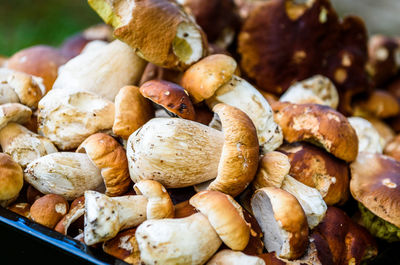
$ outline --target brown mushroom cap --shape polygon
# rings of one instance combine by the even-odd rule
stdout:
[[[151,105],[151,103],[142,96],[139,91],[139,88],[135,86],[126,86],[121,88],[115,98],[115,117],[113,127],[112,126],[113,133],[123,138],[124,139],[128,139],[130,135],[144,124],[149,120],[154,117],[154,111]]]
[[[122,232],[117,235],[112,239],[103,243],[103,248],[104,252],[115,257],[124,261],[130,264],[140,264],[140,253],[138,245],[135,236],[136,228],[132,228],[134,229],[129,229]]]
[[[361,100],[356,102],[354,107],[355,111],[354,110],[354,115],[359,116],[365,116],[365,114],[374,116],[378,118],[386,118],[396,116],[400,111],[400,105],[397,99],[387,91],[379,90],[374,90],[369,96],[366,100]]]
[[[350,191],[354,198],[365,206],[366,208],[379,217],[400,228],[400,163],[393,159],[384,155],[363,152],[358,155],[357,160],[350,165],[351,171]]]
[[[28,203],[15,203],[7,207],[7,209],[13,212],[25,217],[26,218],[30,219],[31,218],[30,213],[30,209],[31,205]]]
[[[128,168],[128,164],[125,151],[121,145],[112,137],[103,133],[97,133],[90,136],[77,148],[76,152],[82,153],[86,153],[92,162],[100,169],[106,188],[106,194],[109,196],[116,196],[124,194],[129,188],[131,184]]]
[[[63,216],[67,214],[69,209],[69,204],[62,196],[54,194],[47,194],[34,202],[31,207],[30,211],[32,220],[36,222],[52,229],[56,226],[57,223],[61,220]]]
[[[377,246],[374,239],[365,228],[352,221],[342,210],[334,207],[328,207],[325,218],[323,220],[316,228],[312,236],[315,239],[325,240],[328,245],[334,264],[346,265],[351,264],[362,264],[362,261],[376,256],[378,252]]]
[[[277,94],[281,94],[293,83],[307,78],[317,74],[321,74],[331,79],[338,89],[340,100],[340,109],[351,113],[352,109],[350,104],[353,95],[366,91],[369,87],[365,66],[367,59],[367,33],[363,21],[355,17],[346,17],[341,21],[332,6],[329,0],[310,0],[306,1],[284,0],[271,0],[259,5],[250,13],[249,17],[245,22],[239,35],[238,51],[242,57],[241,64],[243,70],[251,78],[255,80],[257,86],[262,89]]]
[[[182,87],[174,83],[166,81],[160,80],[153,80],[143,83],[140,88],[140,92],[144,97],[149,99],[155,103],[163,107],[174,114],[175,114],[182,118],[191,120],[195,120],[195,111],[192,103],[188,95]]]
[[[27,202],[31,204],[32,204],[38,199],[43,196],[45,195],[39,191],[32,186],[30,184],[27,189],[26,194]]]
[[[237,67],[235,60],[231,57],[223,54],[215,54],[204,58],[190,67],[190,68],[186,70],[182,78],[181,83],[182,87],[187,91],[196,103],[200,102],[213,96],[215,91],[220,87],[231,79]]]
[[[288,156],[291,165],[289,175],[306,185],[318,189],[327,205],[342,204],[347,200],[349,193],[348,184],[349,186],[349,167],[345,162],[336,158],[322,149],[306,143],[295,143],[291,144],[286,144],[280,147],[278,151],[282,152]]]
[[[198,193],[190,199],[190,204],[207,217],[212,226],[225,244],[233,250],[242,250],[248,245],[250,234],[250,229],[244,218],[241,207],[231,196],[215,191],[205,191]]]
[[[270,186],[280,188],[283,182],[286,175],[288,175],[291,167],[290,161],[286,155],[275,151],[273,151],[266,154],[261,158],[257,174],[252,184],[255,189],[257,189]]]
[[[7,201],[17,197],[23,185],[23,173],[22,169],[19,164],[12,159],[9,155],[0,152],[0,201]]]
[[[44,84],[46,88],[46,91],[48,91],[52,88],[53,84],[56,79],[58,75],[58,68],[62,65],[67,61],[66,59],[59,50],[49,46],[42,45],[38,45],[20,51],[15,54],[8,60],[7,67],[11,69],[27,73],[36,76],[43,78]]]
[[[338,112],[328,107],[314,104],[296,104],[276,102],[272,105],[275,121],[279,124],[282,129],[285,140],[291,143],[298,141],[307,141],[322,147],[327,151],[338,158],[348,162],[354,161],[358,153],[358,139],[355,131],[346,118]]]
[[[400,161],[400,135],[397,135],[396,137],[389,142],[387,144],[384,149],[384,154],[393,158],[398,161]]]
[[[221,121],[224,134],[224,143],[218,167],[218,174],[216,179],[209,185],[208,189],[220,191],[228,194],[232,196],[236,196],[244,190],[254,178],[257,170],[259,151],[259,147],[256,130],[250,118],[242,111],[234,107],[221,103],[214,106],[213,110],[219,117]]]

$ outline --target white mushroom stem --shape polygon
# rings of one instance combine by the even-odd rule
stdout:
[[[381,137],[378,132],[372,124],[367,120],[363,118],[359,117],[351,117],[347,118],[349,122],[356,132],[359,142],[358,149],[358,153],[363,152],[378,153],[382,154],[384,146],[381,145],[382,141]]]
[[[224,103],[240,109],[248,115],[254,124],[257,132],[259,143],[264,153],[275,150],[277,148],[283,143],[283,137],[281,129],[278,124],[275,123],[272,110],[269,104],[259,91],[246,81],[238,76],[233,75],[233,77],[216,91],[213,97],[206,100],[207,103],[210,108],[219,103]]]
[[[207,263],[206,265],[265,265],[265,261],[257,256],[253,256],[247,255],[242,252],[238,251],[234,251],[226,249],[224,249],[215,254]]]
[[[152,179],[158,181],[167,188],[174,188],[191,186],[217,177],[220,158],[224,141],[223,133],[202,124],[184,119],[162,118],[155,118],[148,122],[129,137],[127,145],[127,155],[129,166],[130,175],[135,184],[142,179]]]
[[[197,213],[185,218],[175,219],[147,220],[137,228],[136,237],[140,252],[141,261],[148,265],[164,264],[165,265],[173,264],[190,265],[204,264],[218,249],[223,242],[221,240],[208,220],[207,217],[200,213]]]

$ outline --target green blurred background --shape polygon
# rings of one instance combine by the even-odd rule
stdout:
[[[32,45],[39,44],[59,45],[67,37],[91,25],[101,22],[100,18],[89,7],[86,0],[0,0],[0,54],[8,56],[21,49]],[[331,0],[337,10],[341,14],[356,14],[362,16],[366,21],[370,33],[383,33],[391,35],[400,35],[400,0]]]

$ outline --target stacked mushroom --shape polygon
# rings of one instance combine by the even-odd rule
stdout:
[[[66,40],[61,48],[38,46],[21,51],[6,61],[0,71],[0,143],[3,153],[0,157],[0,204],[47,227],[95,247],[101,244],[105,252],[132,264],[359,264],[377,255],[377,245],[368,230],[375,236],[392,241],[399,240],[400,163],[381,153],[400,159],[400,136],[394,138],[394,131],[382,120],[399,114],[398,92],[393,79],[398,73],[397,57],[398,41],[382,37],[371,38],[368,56],[366,31],[362,20],[350,16],[341,21],[328,0],[295,1],[291,0],[252,1],[142,0],[88,0],[91,6],[110,27],[103,25],[93,27]],[[348,217],[340,207],[354,199],[358,201],[362,217],[359,221],[368,231]],[[23,190],[23,180],[29,185]],[[372,91],[373,86],[383,89]]]

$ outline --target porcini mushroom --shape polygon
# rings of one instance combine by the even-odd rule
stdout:
[[[68,213],[69,207],[68,203],[62,196],[53,194],[48,194],[35,201],[32,205],[30,209],[30,213],[32,220],[49,228],[53,229],[56,225],[62,218],[64,216]]]
[[[251,205],[254,215],[258,222],[264,234],[264,242],[266,249],[270,252],[275,251],[279,257],[290,259],[296,259],[302,256],[307,249],[308,241],[308,226],[306,216],[300,204],[296,198],[288,192],[278,188],[272,187],[266,187],[256,191],[251,200]]]
[[[110,197],[94,191],[85,191],[85,218],[84,239],[86,244],[91,245],[96,243],[105,241],[114,237],[120,230],[137,226],[147,219],[153,219],[172,218],[174,213],[172,201],[164,187],[156,181],[149,180],[145,180],[137,184],[136,189],[141,195],[132,195],[117,197]]]
[[[14,161],[9,155],[0,152],[0,206],[4,207],[8,205],[12,202],[18,197],[19,193],[22,188],[23,184],[23,173],[22,169],[18,163]]]
[[[0,129],[4,128],[9,122],[24,123],[28,122],[31,117],[32,113],[31,109],[21,104],[17,103],[8,103],[0,105]]]
[[[348,117],[347,119],[356,132],[358,140],[359,147],[358,148],[358,152],[382,153],[383,149],[381,138],[379,134],[370,122],[360,117]]]
[[[362,152],[358,156],[356,161],[351,164],[351,173],[350,190],[352,195],[359,203],[359,207],[361,211],[362,219],[362,224],[375,236],[386,240],[390,242],[400,240],[400,163],[393,159],[385,155]]]
[[[0,130],[0,144],[3,151],[8,154],[17,162],[24,168],[31,162],[36,159],[51,153],[58,152],[57,148],[53,144],[50,140],[45,137],[36,134],[30,131],[23,126],[16,123],[9,123],[7,126]]]
[[[371,116],[379,118],[386,118],[396,116],[400,111],[400,105],[398,101],[395,96],[386,91],[382,90],[375,90],[366,98],[362,98],[355,101],[354,106],[354,115],[363,117],[367,116]]]
[[[261,258],[254,256],[247,255],[242,252],[229,250],[228,249],[224,249],[215,254],[206,264],[207,265],[240,265],[244,264],[251,265],[265,265],[266,263]]]
[[[241,110],[248,115],[256,127],[259,143],[262,148],[263,152],[272,151],[281,145],[282,141],[282,135],[281,128],[275,123],[271,108],[265,98],[250,84],[243,79],[234,74],[237,66],[234,59],[226,55],[220,54],[216,54],[205,58],[190,67],[184,74],[182,78],[181,84],[189,93],[196,103],[205,100],[211,109],[218,103],[225,103]]]
[[[86,153],[95,166],[99,168],[106,188],[106,195],[111,196],[119,196],[127,192],[128,189],[131,184],[128,168],[128,164],[125,151],[123,148],[115,139],[108,135],[103,133],[97,133],[90,136],[77,148],[76,152],[82,153]],[[1,131],[0,136],[1,138]]]
[[[62,68],[58,77],[53,86],[54,89],[58,89],[67,90],[76,89],[89,91],[108,100],[113,101],[119,90],[126,85],[136,84],[139,80],[146,64],[146,62],[136,55],[133,49],[119,40],[115,40],[104,47],[80,54],[66,63]]]
[[[131,1],[125,0],[121,1],[89,0],[90,5],[106,23],[114,26],[114,33],[115,37],[125,42],[133,48],[139,56],[150,62],[162,67],[180,70],[184,69],[204,56],[207,51],[207,44],[205,35],[199,26],[195,23],[193,18],[184,12],[183,8],[173,1],[152,0],[138,1]],[[164,37],[160,39],[160,34]],[[160,40],[155,42],[156,38]]]

